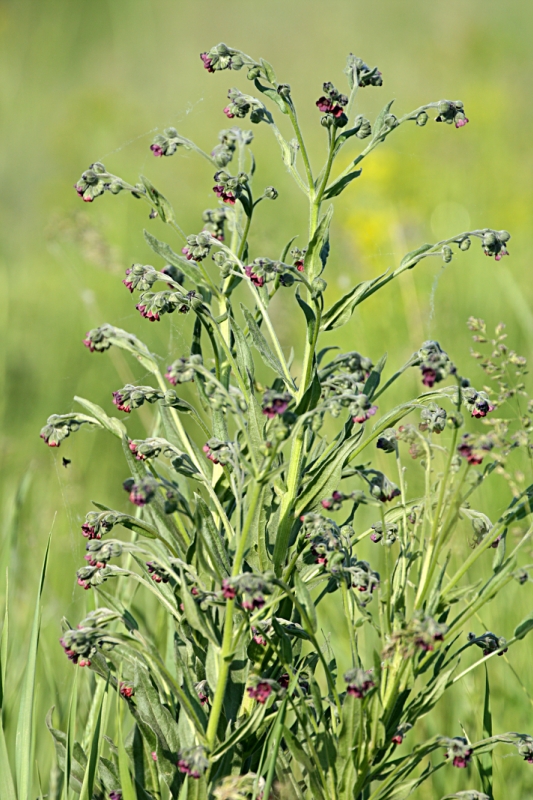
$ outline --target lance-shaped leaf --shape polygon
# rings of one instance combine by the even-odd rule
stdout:
[[[146,190],[148,196],[151,200],[157,210],[162,221],[166,223],[171,223],[176,221],[175,214],[173,209],[170,203],[167,199],[145,176],[141,175],[140,179]]]
[[[288,114],[288,109],[287,102],[278,93],[276,89],[268,87],[262,84],[256,78],[254,81],[255,88],[275,103],[284,114]]]
[[[32,784],[32,773],[34,742],[34,699],[38,648],[41,618],[41,601],[45,578],[51,537],[50,533],[45,551],[38,589],[33,622],[26,661],[26,667],[23,681],[16,736],[16,766],[17,788],[19,800],[30,800]]]
[[[243,312],[249,331],[249,335],[254,346],[259,352],[265,364],[275,371],[281,377],[286,384],[287,382],[281,364],[278,358],[273,352],[271,348],[256,322],[251,312],[245,306],[241,304],[241,308]]]
[[[74,400],[91,413],[103,427],[121,439],[127,435],[127,430],[124,424],[117,418],[108,416],[101,407],[81,397],[75,396]]]
[[[322,316],[321,330],[325,332],[342,326],[348,322],[358,304],[364,301],[374,287],[384,278],[387,273],[383,273],[375,278],[358,284],[332,305]]]
[[[363,169],[359,169],[351,172],[334,181],[324,192],[323,199],[329,199],[340,195],[345,188],[355,179],[361,175]]]
[[[330,225],[333,213],[333,207],[331,204],[321,220],[308,246],[304,261],[304,268],[310,282],[320,275],[325,267],[329,251],[329,233]]]
[[[144,230],[144,237],[149,247],[167,263],[177,268],[194,284],[203,286],[208,289],[208,285],[204,281],[198,267],[196,267],[187,259],[183,256],[178,255],[168,244],[159,240],[149,232]]]

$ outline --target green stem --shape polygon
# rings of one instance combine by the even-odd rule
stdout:
[[[219,675],[212,706],[206,736],[208,749],[212,750],[215,742],[231,664],[231,656],[233,648],[233,621],[235,605],[235,599],[227,600],[222,646],[219,659]],[[254,519],[255,513],[263,491],[263,484],[256,483],[252,495],[247,515],[238,543],[232,570],[232,577],[236,577],[241,571],[249,533]]]
[[[315,191],[314,186],[314,181],[311,167],[307,151],[299,125],[296,113],[291,101],[289,100],[286,105],[287,106],[288,114],[295,132],[302,156],[308,182],[310,195],[313,196]]]

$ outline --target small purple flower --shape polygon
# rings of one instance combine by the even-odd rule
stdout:
[[[355,668],[345,673],[344,678],[347,684],[347,693],[359,699],[363,699],[368,692],[376,685],[372,678],[372,670],[366,671],[360,668]]]
[[[437,380],[437,374],[435,370],[426,366],[425,368],[422,368],[422,382],[427,388],[432,388]]]
[[[273,390],[267,390],[263,396],[262,413],[270,419],[283,415],[292,399],[292,395],[288,392],[280,393]],[[251,269],[251,267],[246,267],[246,270]],[[263,277],[257,280],[263,281]],[[255,282],[252,276],[252,281]]]
[[[259,645],[264,647],[267,645],[267,641],[264,636],[263,637],[256,627],[252,627],[252,637],[254,642]]]
[[[135,306],[137,310],[138,310],[142,317],[147,319],[150,321],[160,321],[160,315],[156,312],[149,310],[147,312],[147,306],[143,304],[139,304]]]
[[[230,600],[235,599],[237,593],[236,588],[226,579],[222,580],[222,591],[224,599]]]
[[[255,273],[252,266],[248,264],[244,270],[247,276],[255,286],[259,288],[263,286],[265,282],[264,276],[260,276]]]
[[[272,688],[270,684],[265,681],[261,681],[254,687],[248,687],[247,690],[250,698],[255,700],[261,704],[265,704],[268,698],[272,692]]]
[[[363,410],[352,418],[352,421],[355,423],[362,424],[376,414],[378,407],[376,406],[371,406],[369,409]]]
[[[178,770],[194,779],[199,779],[206,771],[209,766],[209,763],[205,756],[205,751],[203,747],[199,747],[191,748],[180,751],[177,764]]]
[[[236,201],[236,197],[232,190],[227,190],[222,184],[218,184],[213,187],[214,194],[225,203],[231,205],[235,205]]]
[[[150,149],[155,157],[162,157],[164,154],[163,148],[158,144],[153,143],[150,147]]]
[[[130,405],[124,399],[123,395],[120,391],[116,391],[112,393],[113,395],[113,403],[119,411],[124,411],[122,412],[130,413],[132,409]]]
[[[122,697],[129,699],[134,695],[134,688],[125,683],[121,681],[119,685],[119,692]]]
[[[200,57],[203,63],[204,68],[209,72],[214,73],[215,71],[212,65],[212,61],[208,53],[206,52],[200,54]]]
[[[122,792],[118,790],[114,790],[110,792],[109,796],[109,800],[122,800]]]

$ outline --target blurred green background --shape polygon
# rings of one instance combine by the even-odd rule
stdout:
[[[86,396],[110,410],[111,390],[144,376],[118,355],[92,355],[80,344],[87,329],[109,322],[137,333],[165,360],[182,354],[187,346],[180,321],[170,317],[154,327],[141,320],[120,280],[132,261],[150,263],[151,257],[142,237],[142,227],[173,242],[160,220],[148,221],[146,206],[127,196],[104,196],[89,207],[80,202],[71,186],[91,161],[102,160],[110,171],[134,182],[142,171],[171,199],[187,233],[200,230],[202,209],[213,206],[211,167],[188,152],[156,161],[148,150],[153,134],[171,124],[209,150],[216,144],[216,131],[228,125],[222,112],[228,87],[250,90],[244,73],[206,74],[197,55],[220,40],[273,63],[280,79],[290,82],[315,163],[325,155],[325,136],[314,104],[326,79],[342,87],[346,54],[352,51],[383,71],[384,87],[359,92],[359,111],[371,117],[392,97],[400,114],[441,97],[463,100],[471,124],[460,130],[443,125],[403,126],[364,166],[363,176],[337,202],[327,275],[331,300],[352,284],[398,264],[402,254],[421,244],[477,226],[511,230],[511,257],[496,265],[476,245],[445,268],[431,258],[371,300],[335,340],[376,359],[387,349],[390,365],[398,366],[428,337],[438,339],[463,371],[482,383],[469,356],[470,338],[464,322],[471,315],[484,317],[491,328],[504,319],[512,347],[530,358],[533,339],[533,294],[528,243],[533,221],[533,107],[530,96],[533,62],[533,6],[524,0],[321,0],[223,1],[199,0],[0,0],[0,177],[1,239],[0,372],[1,484],[0,594],[5,595],[5,568],[10,566],[11,636],[7,713],[10,741],[15,727],[9,710],[15,704],[40,564],[48,531],[53,530],[51,561],[45,592],[39,678],[37,756],[46,777],[53,747],[41,719],[54,703],[64,724],[67,699],[64,690],[73,674],[57,643],[62,614],[74,623],[83,615],[87,597],[74,583],[85,545],[78,528],[92,498],[123,509],[122,480],[127,477],[119,446],[101,434],[75,436],[58,453],[46,449],[37,436],[48,415],[73,410],[72,395]],[[305,245],[305,206],[279,160],[277,146],[265,125],[254,128],[258,186],[275,184],[281,196],[261,209],[260,224],[251,237],[252,254],[277,257],[287,239],[298,234]],[[526,692],[501,658],[490,662],[496,731],[533,729],[530,641],[525,640],[509,654]],[[428,719],[426,732],[460,736],[459,719],[474,738],[481,734],[482,674],[471,677]],[[533,768],[498,751],[495,757],[496,795],[517,797],[533,789]],[[512,590],[485,614],[487,626],[510,637],[513,624],[533,606],[533,590]],[[432,798],[476,784],[476,779],[446,768],[415,797]],[[278,305],[277,318],[285,346],[301,351],[301,333]],[[503,482],[500,493],[484,498],[494,513],[509,499]],[[417,391],[415,374],[405,376],[400,394]],[[67,470],[60,464],[63,454],[73,461]]]

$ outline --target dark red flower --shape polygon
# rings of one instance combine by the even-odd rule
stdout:
[[[248,687],[247,690],[250,698],[255,700],[261,704],[265,704],[268,698],[272,692],[272,687],[267,682],[261,681],[254,687]]]

